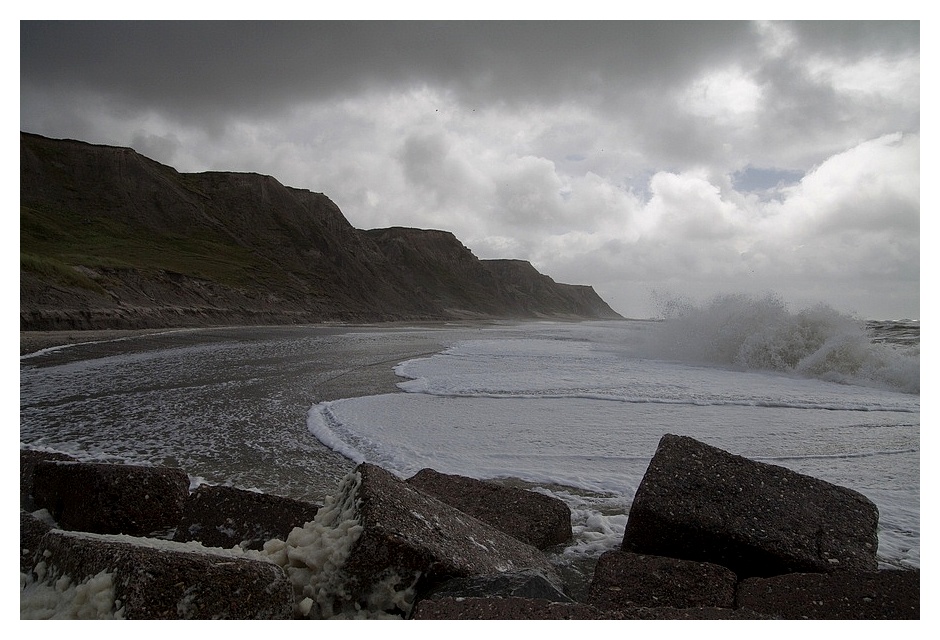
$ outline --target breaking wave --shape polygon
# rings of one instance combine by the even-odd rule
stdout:
[[[870,386],[915,394],[920,392],[919,340],[893,341],[877,333],[881,323],[868,323],[822,303],[792,314],[784,302],[774,295],[756,297],[744,294],[720,295],[705,304],[699,305],[674,300],[664,305],[662,322],[651,345],[657,356],[689,363],[714,364],[743,369],[766,370],[789,373],[833,382]],[[906,325],[910,331],[920,332],[916,322],[909,321]]]

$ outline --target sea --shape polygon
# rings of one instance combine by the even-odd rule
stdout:
[[[225,484],[302,499],[322,500],[356,464],[367,460],[405,478],[425,468],[523,487],[562,499],[572,509],[573,540],[548,551],[552,560],[577,591],[586,588],[594,561],[605,551],[619,547],[633,496],[663,434],[683,435],[747,458],[781,466],[859,491],[875,502],[880,512],[878,560],[883,568],[920,567],[920,341],[918,320],[866,321],[822,305],[794,312],[774,297],[725,296],[699,306],[686,305],[654,320],[492,322],[384,327],[255,327],[190,330],[59,347],[20,357],[20,447],[65,452],[82,460],[180,466],[198,483]],[[397,389],[371,395],[320,399],[315,392],[325,381],[377,366],[397,374]],[[414,358],[415,344],[434,346]]]

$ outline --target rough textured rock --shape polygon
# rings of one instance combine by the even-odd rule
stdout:
[[[555,313],[573,318],[581,317],[586,314],[592,317],[612,319],[619,318],[594,290],[592,286],[561,284],[556,282],[546,275],[539,273],[531,263],[524,260],[503,259],[483,260],[484,265],[492,275],[501,299],[508,300],[525,315],[548,316],[546,309],[553,309]]]
[[[439,599],[423,600],[415,606],[412,619],[419,620],[594,620],[606,617],[605,613],[587,605],[576,603],[563,603],[546,600],[515,597],[445,597]]]
[[[44,535],[53,528],[51,524],[31,513],[21,510],[20,529],[20,572],[27,572],[31,570],[35,563],[35,555],[41,540]]]
[[[38,461],[34,469],[34,499],[37,506],[47,509],[62,529],[100,533],[121,533],[134,536],[165,535],[178,525],[181,518],[184,504],[189,492],[189,478],[183,470],[155,467],[68,462]]]
[[[443,474],[431,469],[423,469],[407,480],[409,484],[487,523],[509,535],[541,549],[570,540],[572,535],[570,508],[559,499],[534,492],[456,475]]]
[[[247,559],[172,542],[122,536],[110,536],[54,530],[44,536],[39,550],[44,562],[36,568],[35,582],[29,585],[21,599],[28,599],[41,585],[50,585],[66,576],[75,585],[103,572],[107,573],[113,587],[111,612],[127,619],[283,619],[291,617],[293,608],[290,584],[280,568],[264,561]]]
[[[727,568],[716,564],[656,556],[610,551],[605,553],[598,559],[590,589],[587,603],[602,609],[621,609],[633,607],[664,607],[683,608],[706,607],[733,608],[738,577]]]
[[[741,581],[737,593],[737,606],[785,619],[920,619],[920,570],[884,570],[875,572],[798,573],[765,578],[753,578]]]
[[[20,508],[31,512],[36,508],[33,496],[34,473],[36,464],[41,461],[78,461],[67,454],[21,449],[20,454]]]
[[[422,599],[491,597],[512,597],[547,600],[553,602],[572,602],[574,601],[536,571],[524,570],[481,576],[474,576],[449,580],[423,595]]]
[[[374,242],[388,262],[387,267],[398,273],[415,300],[428,300],[430,304],[444,309],[447,314],[456,317],[471,317],[483,315],[526,317],[566,317],[619,318],[591,287],[557,283],[549,277],[538,272],[531,263],[521,260],[480,260],[450,232],[399,227],[361,231],[364,237]]]
[[[679,608],[665,607],[648,608],[644,607],[635,607],[608,612],[611,619],[626,620],[734,620],[773,619],[773,617],[749,610],[712,607]]]
[[[624,551],[717,563],[733,570],[740,578],[798,572],[824,572],[836,570],[875,571],[876,567],[878,508],[861,493],[779,467],[750,460],[685,437],[664,435],[634,498],[621,547]]]
[[[420,576],[420,583],[427,588],[450,578],[489,574],[530,568],[536,570],[555,584],[560,584],[557,574],[539,551],[464,513],[416,489],[377,466],[362,463],[357,469],[362,479],[357,495],[359,518],[362,532],[343,568],[349,579],[346,587],[353,593],[363,591],[392,574],[403,576]]]
[[[446,598],[420,601],[415,607],[413,619],[424,620],[597,620],[601,619],[622,620],[710,620],[765,619],[770,617],[752,611],[707,607],[677,609],[668,607],[651,608],[635,607],[614,611],[602,610],[586,604],[553,602],[546,600],[510,597],[506,598]]]
[[[186,500],[181,521],[177,527],[173,539],[179,542],[197,541],[206,546],[228,548],[238,545],[246,549],[260,550],[267,541],[273,538],[285,538],[294,527],[300,527],[314,518],[318,509],[317,505],[297,500],[224,486],[200,485]]]
[[[288,537],[306,538],[307,548],[281,543],[260,553],[207,549],[194,542],[183,544],[164,540],[62,531],[44,510],[20,513],[21,573],[30,576],[21,592],[21,617],[90,617],[121,617],[154,619],[180,617],[281,618],[308,615],[312,593],[297,593],[291,572],[296,553],[309,553],[306,577],[331,567],[339,581],[328,578],[310,583],[317,588],[339,587],[329,598],[354,590],[354,604],[370,611],[432,619],[916,619],[920,618],[919,571],[795,573],[768,578],[751,578],[738,583],[734,609],[726,608],[730,571],[706,564],[613,551],[598,560],[591,594],[585,603],[568,602],[554,570],[536,550],[414,488],[375,466],[362,465],[343,482],[354,488],[338,506],[334,520],[320,519],[320,531],[295,528]],[[283,499],[222,487],[220,502],[224,507],[209,514],[252,509],[256,498],[262,510],[270,499],[284,507]],[[98,465],[40,460],[28,455],[42,485],[45,467],[87,470]],[[412,591],[391,594],[392,608],[375,605],[373,598],[403,585]],[[51,611],[47,603],[67,596],[84,604]],[[326,530],[329,523],[343,525],[333,533],[341,537],[351,534],[348,547]],[[112,481],[122,475],[97,469]],[[262,519],[241,513],[247,524]],[[340,612],[354,616],[363,611],[344,609]],[[265,557],[269,562],[246,560]],[[705,596],[714,596],[716,607]]]

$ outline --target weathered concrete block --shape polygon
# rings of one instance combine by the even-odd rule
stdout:
[[[470,515],[485,522],[509,535],[540,549],[566,542],[572,538],[571,513],[567,505],[561,500],[535,492],[456,475],[443,474],[431,469],[423,469],[407,480],[409,484]]]
[[[571,598],[565,594],[538,572],[533,570],[524,570],[486,575],[455,578],[441,584],[419,597],[426,599],[486,597],[512,597],[547,600],[554,602],[574,602]]]
[[[732,620],[775,619],[770,616],[764,615],[750,610],[732,609],[717,607],[685,607],[681,608],[667,607],[633,607],[629,608],[606,612],[610,619],[625,620]]]
[[[506,535],[493,527],[411,487],[380,467],[363,463],[358,468],[362,481],[358,493],[360,520],[364,529],[345,569],[365,583],[386,571],[389,566],[397,567],[400,574],[420,571],[425,581],[530,568],[538,570],[548,578],[557,580],[556,574],[543,555],[534,548]]]
[[[76,459],[68,455],[60,453],[31,450],[20,450],[20,508],[31,512],[37,508],[33,499],[34,471],[36,464],[41,461],[69,461],[76,462]]]
[[[733,608],[738,577],[727,568],[716,564],[616,551],[605,552],[598,560],[586,603],[602,609],[614,610],[635,607],[664,607],[683,608],[706,607]]]
[[[598,620],[602,619],[619,620],[712,620],[769,619],[769,616],[750,611],[711,607],[683,608],[659,607],[655,608],[633,607],[614,611],[600,609],[583,603],[562,603],[545,600],[513,597],[501,598],[448,598],[423,600],[415,606],[413,619],[424,620]]]
[[[20,568],[21,572],[27,572],[31,570],[35,562],[35,555],[41,540],[44,535],[53,528],[51,524],[38,517],[32,513],[21,510],[20,529],[20,551],[21,557]]]
[[[292,529],[313,520],[319,507],[311,503],[224,486],[201,485],[186,499],[181,520],[172,539],[179,542],[197,541],[206,546],[230,548],[239,544],[242,548],[260,550],[267,541],[273,538],[285,539]]]
[[[448,597],[440,599],[423,600],[416,605],[412,619],[419,620],[594,620],[608,617],[606,613],[584,604],[555,602],[547,600],[516,597],[473,597],[467,598]]]
[[[837,570],[874,571],[876,567],[878,508],[860,493],[774,465],[749,460],[686,437],[664,435],[635,496],[628,519],[622,545],[623,551],[711,562],[731,568],[740,578],[796,572],[825,572]]]
[[[187,545],[162,540],[52,530],[43,537],[33,578],[21,592],[21,618],[215,619],[284,619],[292,617],[293,605],[290,584],[282,569],[270,563],[203,548],[193,543]]]
[[[895,619],[920,619],[920,570],[884,570],[875,572],[798,573],[765,578],[752,578],[742,581],[738,586],[736,602],[738,607],[768,614],[781,619]]]
[[[186,473],[179,469],[142,466],[42,461],[36,463],[34,473],[34,498],[37,506],[46,508],[62,529],[91,532],[145,536],[156,533],[164,535],[179,524],[189,489],[189,479]]]
[[[344,480],[337,495],[328,499],[313,521],[293,530],[286,541],[269,541],[263,553],[285,568],[293,584],[299,614],[312,617],[354,616],[365,610],[403,616],[409,614],[419,585],[422,591],[450,578],[533,568],[555,584],[561,584],[553,568],[538,550],[416,489],[376,465],[362,464]]]

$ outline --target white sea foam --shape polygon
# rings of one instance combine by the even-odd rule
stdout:
[[[61,575],[47,581],[45,562],[39,562],[35,570],[40,577],[36,578],[26,574],[21,574],[20,618],[24,620],[29,619],[54,619],[87,620],[123,619],[123,609],[115,601],[113,574],[103,570],[76,583],[69,575]]]
[[[257,555],[282,567],[291,582],[295,599],[295,612],[301,617],[320,619],[377,618],[401,618],[400,614],[386,612],[409,612],[414,600],[414,588],[418,575],[400,576],[392,569],[378,579],[363,593],[351,593],[344,565],[363,531],[359,516],[358,490],[362,479],[358,472],[352,472],[345,477],[335,495],[329,496],[313,520],[293,529],[284,540],[275,539],[268,541]]]
[[[93,576],[85,576],[80,580],[60,572],[57,567],[51,566],[45,561],[39,561],[30,573],[21,573],[21,619],[123,619],[124,609],[119,600],[115,600],[114,573],[104,570]],[[237,545],[229,549],[213,547],[207,547],[196,541],[180,542],[158,538],[128,536],[124,534],[100,534],[88,532],[60,531],[60,535],[76,538],[96,540],[148,548],[160,551],[271,561],[268,557],[256,551],[246,551]],[[45,509],[32,513],[38,518],[54,527],[58,526]],[[187,608],[194,603],[191,596],[178,604],[178,612],[182,618],[187,617]]]
[[[355,607],[344,587],[346,579],[342,566],[362,531],[358,515],[357,494],[361,479],[359,473],[351,473],[345,478],[336,495],[328,498],[313,520],[293,529],[284,541],[277,539],[267,541],[261,554],[270,561],[283,567],[293,587],[297,612],[306,617],[329,618]]]

